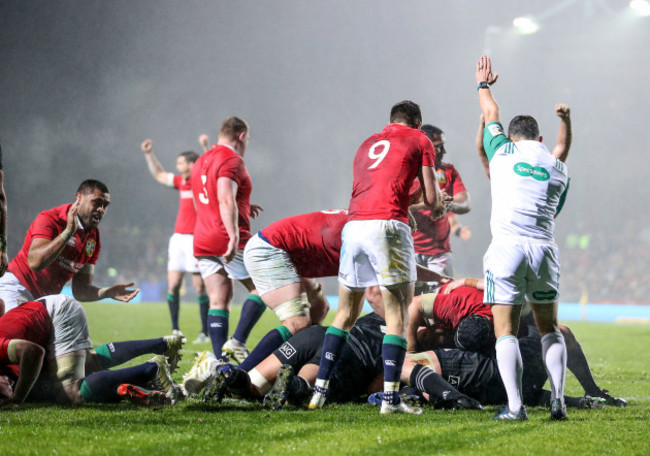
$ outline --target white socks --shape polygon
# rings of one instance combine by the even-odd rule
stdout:
[[[542,350],[542,355],[549,378],[549,382],[551,387],[551,400],[560,399],[564,404],[564,389],[566,373],[567,353],[565,342],[561,332],[552,332],[545,335],[541,338]]]
[[[501,378],[505,387],[508,398],[508,404],[509,410],[516,413],[522,407],[522,383],[523,365],[517,337],[510,335],[499,337],[495,345],[497,362]]]

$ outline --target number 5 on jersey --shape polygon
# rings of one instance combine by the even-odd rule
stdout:
[[[206,185],[207,179],[207,175],[201,175],[201,179],[203,186],[202,191],[199,195],[199,201],[204,204],[209,204],[209,201],[207,189],[205,185]]]
[[[381,140],[374,144],[369,150],[368,154],[369,158],[376,161],[372,165],[367,168],[369,169],[373,169],[377,167],[383,160],[386,156],[389,150],[390,146],[390,142],[387,140]],[[377,149],[381,148],[378,154]]]

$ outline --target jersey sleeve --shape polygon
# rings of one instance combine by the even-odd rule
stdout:
[[[483,140],[484,148],[489,161],[491,161],[497,150],[504,144],[510,141],[507,137],[500,122],[490,122],[485,126]]]
[[[560,213],[564,205],[569,190],[571,179],[572,178],[568,178],[566,187],[560,198],[559,203],[557,207],[555,217],[557,217]]]
[[[451,171],[452,179],[452,189],[453,195],[466,191],[466,187],[465,187],[460,175],[456,169],[456,168],[452,166],[452,173]]]
[[[184,178],[180,175],[176,175],[172,173],[168,173],[168,177],[167,186],[172,188],[179,189],[182,183],[183,179]]]
[[[61,231],[58,225],[47,212],[44,212],[39,214],[32,224],[31,227],[31,231],[32,239],[38,238],[53,239],[60,234]]]
[[[423,134],[423,138],[421,142],[423,154],[422,152],[422,166],[426,166],[433,167],[435,166],[435,162],[436,156],[435,150],[430,140]]]
[[[217,179],[222,177],[226,177],[231,179],[235,181],[238,185],[242,185],[240,181],[243,175],[242,170],[243,160],[237,156],[233,156],[228,158],[223,162],[218,171],[217,175]]]

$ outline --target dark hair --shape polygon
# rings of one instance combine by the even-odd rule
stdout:
[[[184,151],[178,155],[184,157],[187,162],[190,163],[194,163],[198,160],[199,156],[196,152],[192,151]]]
[[[494,331],[492,323],[487,317],[479,315],[470,315],[462,320],[458,326],[454,338],[456,347],[462,350],[477,352],[481,351],[487,348],[494,336]]]
[[[413,128],[417,128],[421,124],[422,120],[421,111],[419,105],[411,101],[403,101],[394,105],[391,110],[390,117],[390,123],[401,123]]]
[[[103,193],[110,193],[108,186],[102,182],[94,179],[87,179],[81,183],[78,189],[77,188],[77,193],[87,194],[92,192],[97,189]]]
[[[234,116],[225,120],[222,124],[219,131],[219,135],[233,140],[237,139],[242,132],[249,132],[249,126],[246,121],[240,118]]]
[[[444,133],[441,129],[437,127],[430,124],[425,124],[420,127],[420,130],[424,132],[431,141],[433,141],[433,136],[436,135],[443,135]]]
[[[539,126],[536,120],[532,116],[526,115],[518,115],[511,120],[508,130],[508,136],[512,139],[516,138],[517,139],[536,140],[540,137],[539,130]]]

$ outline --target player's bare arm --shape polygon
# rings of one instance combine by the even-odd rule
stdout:
[[[407,352],[414,353],[418,351],[417,332],[423,320],[423,317],[421,297],[415,297],[412,301],[408,309],[408,321],[406,333],[407,345]]]
[[[97,301],[106,298],[110,298],[124,302],[128,302],[134,298],[139,292],[139,288],[132,289],[135,282],[116,284],[109,287],[101,288],[97,287],[92,284],[94,276],[94,265],[89,264],[84,266],[72,279],[72,287],[73,295],[77,300],[85,302],[90,301]]]
[[[210,150],[209,143],[209,138],[207,134],[202,134],[198,137],[198,141],[203,151],[206,152]]]
[[[145,159],[147,163],[149,171],[156,181],[164,185],[168,185],[169,181],[169,177],[170,173],[165,170],[155,155],[153,151],[153,142],[151,139],[147,139],[141,143],[141,149],[144,153]]]
[[[20,339],[14,339],[9,342],[8,350],[10,362],[19,366],[20,373],[14,389],[14,395],[12,401],[15,404],[22,404],[31,390],[37,379],[42,367],[45,354],[45,349],[39,345],[29,341]]]
[[[217,181],[217,186],[218,200],[221,218],[228,235],[229,239],[227,250],[223,257],[224,261],[229,262],[236,256],[239,241],[238,210],[236,203],[236,195],[238,187],[237,183],[232,179],[225,177],[220,177]]]
[[[448,211],[457,214],[464,214],[469,212],[471,208],[471,204],[470,199],[469,192],[465,191],[462,191],[454,194],[452,200],[448,204]]]
[[[564,104],[557,104],[555,107],[555,113],[561,119],[560,128],[558,134],[557,143],[552,152],[553,156],[560,161],[565,162],[568,156],[572,141],[572,131],[570,113],[570,109],[568,105]]]
[[[485,121],[482,113],[480,117],[479,127],[477,132],[476,141],[476,147],[481,163],[486,174],[488,178],[490,177],[489,164],[489,160],[487,156],[486,152],[484,148],[483,141],[485,125]]]
[[[4,174],[2,170],[0,170],[0,277],[4,275],[9,263],[7,253],[7,238],[6,234],[7,224],[7,201],[4,189]]]
[[[435,174],[433,167],[427,166],[422,166],[418,172],[418,176],[422,189],[422,199],[424,206],[430,209],[435,213],[442,213],[445,208],[443,197],[438,183]]]
[[[79,223],[78,218],[79,209],[81,204],[81,195],[77,194],[75,201],[71,206],[67,213],[66,228],[57,236],[53,239],[39,238],[32,239],[28,255],[28,264],[30,268],[37,272],[39,272],[53,263],[63,250],[68,241],[75,235]]]
[[[492,95],[489,87],[483,87],[478,90],[480,106],[485,122],[488,123],[499,120],[499,108]],[[492,72],[491,62],[490,58],[486,56],[482,56],[477,63],[476,68],[476,80],[477,84],[486,83],[490,85],[494,84],[498,78],[498,74]]]
[[[463,278],[461,279],[457,279],[448,284],[444,291],[444,294],[449,294],[459,287],[464,286],[475,288],[482,291],[484,290],[484,283],[483,279],[469,278]]]

